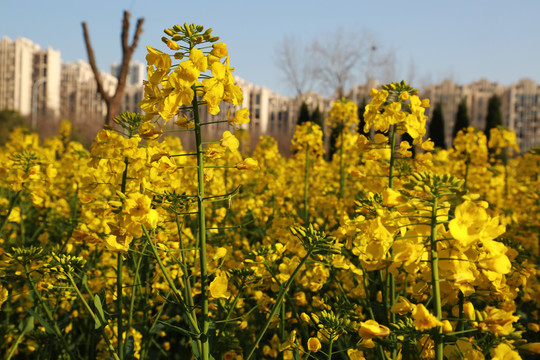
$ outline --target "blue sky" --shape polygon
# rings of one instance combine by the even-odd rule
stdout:
[[[276,49],[286,36],[293,35],[306,45],[316,38],[326,38],[340,29],[347,34],[369,34],[376,43],[380,53],[391,51],[395,56],[395,81],[408,80],[418,87],[450,78],[461,85],[484,77],[506,86],[525,77],[540,83],[540,1],[532,0],[501,1],[497,0],[409,1],[282,0],[264,1],[257,0],[203,1],[181,1],[104,0],[81,1],[69,0],[25,1],[1,0],[0,25],[0,36],[29,38],[43,48],[50,46],[61,51],[62,61],[69,62],[87,57],[83,42],[81,22],[87,21],[100,70],[110,70],[110,64],[121,60],[120,33],[123,10],[129,10],[132,15],[132,32],[138,17],[145,17],[144,30],[134,59],[144,62],[146,44],[160,48],[163,29],[177,24],[194,23],[213,28],[215,34],[228,45],[232,66],[236,67],[236,74],[250,82],[267,87],[284,95],[293,95],[293,89],[287,86],[275,61]]]

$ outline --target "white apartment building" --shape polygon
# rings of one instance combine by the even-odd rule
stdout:
[[[421,91],[421,98],[429,98],[431,106],[426,109],[426,114],[430,120],[436,103],[441,103],[444,122],[445,143],[449,148],[453,142],[452,134],[458,108],[460,101],[470,93],[462,86],[455,83],[451,79],[446,79],[441,83],[433,85]]]
[[[76,131],[81,131],[88,132],[88,137],[94,135],[103,125],[104,118],[106,114],[106,106],[97,90],[97,84],[90,65],[87,61],[79,60],[75,62],[62,64],[62,79],[60,89],[61,114],[63,118],[70,120],[73,124]],[[100,75],[104,86],[107,91],[112,94],[116,87],[117,81],[116,77],[108,73],[102,72]]]
[[[45,50],[40,50],[34,53],[33,74],[33,79],[34,83],[32,91],[32,102],[33,106],[31,123],[34,128],[38,129],[42,136],[50,136],[56,133],[60,114],[60,95],[61,73],[61,63],[60,52],[49,48]]]
[[[7,37],[3,37],[0,42],[0,109],[7,109],[16,110],[24,116],[30,116],[32,109],[33,68],[34,54],[41,48],[28,39],[23,38],[19,38],[14,41]]]
[[[504,93],[502,98],[503,110],[503,119],[505,119],[507,126],[515,131],[522,151],[525,151],[531,148],[540,146],[540,85],[529,79],[523,79],[518,82],[511,85]]]
[[[365,84],[354,87],[351,91],[348,97],[350,99],[354,102],[359,106],[362,106],[362,104],[368,104],[371,99],[370,93],[373,88],[380,90],[382,85],[375,79],[369,79]]]
[[[467,85],[459,85],[448,79],[441,83],[430,86],[422,91],[422,97],[430,99],[432,107],[427,109],[426,113],[430,118],[434,105],[441,101],[445,128],[446,143],[449,147],[452,143],[452,132],[455,121],[458,106],[461,100],[465,97],[470,119],[470,125],[484,132],[489,99],[496,94],[501,100],[501,109],[503,120],[503,125],[516,132],[518,143],[522,151],[526,151],[535,146],[540,146],[540,85],[529,79],[524,79],[507,87],[490,81],[485,78]]]
[[[54,124],[58,122],[60,113],[60,93],[61,65],[60,52],[49,48],[42,50],[40,46],[25,38],[19,38],[14,41],[4,36],[0,42],[0,109],[7,109],[16,110],[22,115],[30,119],[30,124],[35,128],[43,131],[45,135],[50,135],[48,129],[55,131]],[[42,123],[47,119],[47,124]]]
[[[249,131],[250,142],[252,150],[256,146],[261,136],[267,135],[275,138],[279,149],[282,154],[289,154],[291,141],[293,135],[297,124],[298,115],[302,100],[298,98],[289,98],[278,94],[270,90],[263,86],[259,86],[249,83],[244,80],[239,78],[234,78],[238,85],[242,88],[244,97],[243,107],[247,108],[250,112],[250,123],[243,127]],[[307,102],[309,107],[314,109],[319,104],[318,99],[323,97],[315,93],[304,94],[303,100]],[[321,102],[320,107],[320,112],[325,109],[326,103]]]
[[[138,86],[142,85],[146,75],[145,65],[138,61],[131,61],[129,65],[128,75],[126,81],[126,86],[131,86],[133,85]],[[111,66],[111,74],[117,77],[119,76],[121,68],[121,64],[113,63]]]
[[[484,78],[464,86],[464,93],[467,98],[467,106],[469,111],[470,121],[470,125],[483,131],[485,130],[487,111],[488,113],[488,106],[489,100],[493,95],[497,95],[502,100],[502,95],[505,90],[504,86],[495,82],[492,82]]]
[[[128,75],[126,80],[126,84],[123,102],[122,101],[121,112],[128,111],[140,114],[141,110],[138,104],[144,97],[144,90],[143,83],[146,74],[145,65],[137,61],[132,61],[129,66]],[[111,74],[118,77],[120,73],[121,64],[115,63],[111,65]]]

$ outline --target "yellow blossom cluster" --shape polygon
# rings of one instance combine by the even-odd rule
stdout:
[[[221,101],[239,106],[243,97],[233,80],[226,46],[201,27],[187,24],[167,29],[164,42],[173,54],[148,47],[148,80],[142,105],[148,116],[122,115],[115,121],[124,131],[100,130],[89,150],[69,139],[69,124],[63,123],[59,135],[41,142],[36,135],[17,129],[0,152],[0,332],[4,337],[0,350],[4,358],[173,358],[175,354],[218,359],[307,359],[311,358],[388,359],[518,359],[521,354],[538,354],[540,287],[538,280],[540,159],[538,150],[512,157],[503,163],[489,157],[488,147],[516,150],[513,135],[499,129],[491,133],[490,143],[480,131],[470,128],[460,132],[450,150],[437,150],[424,138],[427,101],[419,99],[415,91],[402,81],[372,92],[372,100],[365,110],[366,132],[375,131],[372,137],[357,134],[358,112],[354,102],[337,100],[327,118],[330,126],[343,125],[333,159],[325,159],[321,127],[310,122],[298,126],[292,140],[293,156],[281,156],[275,139],[263,136],[250,154],[242,154],[239,138],[229,130],[211,144],[198,141],[196,150],[184,148],[178,137],[164,135],[156,118],[170,119],[197,136],[202,125],[196,114],[200,105],[217,115]],[[222,122],[239,126],[249,121],[249,111],[239,108]],[[400,137],[406,133],[414,139],[411,144]]]

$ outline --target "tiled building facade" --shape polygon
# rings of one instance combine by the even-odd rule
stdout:
[[[98,93],[92,70],[86,61],[61,64],[60,52],[50,49],[43,50],[31,41],[22,37],[13,41],[5,36],[0,42],[0,109],[16,110],[28,118],[41,135],[48,136],[55,132],[59,119],[70,119],[75,126],[89,133],[95,133],[101,126],[106,111],[105,104]],[[472,126],[484,130],[488,103],[491,96],[498,95],[501,100],[504,125],[516,131],[522,151],[540,145],[540,85],[531,80],[525,79],[506,87],[484,79],[465,85],[458,85],[449,79],[421,90],[421,96],[430,99],[433,106],[426,111],[429,117],[436,102],[441,102],[445,124],[446,144],[452,144],[452,131],[459,103],[462,99],[466,101]],[[275,138],[282,153],[289,154],[290,141],[294,133],[302,101],[306,102],[312,112],[317,106],[323,115],[330,109],[331,101],[314,92],[308,92],[297,98],[284,97],[262,86],[257,86],[239,78],[234,78],[244,93],[244,101],[241,107],[248,108],[251,115],[250,123],[242,126],[250,135],[242,141],[245,149],[253,149],[262,135],[269,135]],[[138,103],[144,96],[143,83],[146,68],[141,63],[133,62],[130,67],[121,111],[141,112]],[[355,88],[347,95],[360,106],[369,101],[370,89],[381,87],[377,80],[371,80]],[[203,106],[201,110],[202,121],[211,122],[225,120],[230,110],[232,116],[238,108],[225,104],[217,117],[210,117]],[[208,139],[215,139],[229,128],[227,123],[214,123],[205,127]],[[105,88],[112,93],[117,85],[116,76],[106,73],[101,73]],[[184,134],[183,139],[186,148],[193,148],[192,139]],[[120,66],[112,64],[111,74],[117,74]]]
[[[540,85],[529,79],[523,79],[509,86],[504,86],[500,84],[483,79],[464,85],[460,85],[448,79],[420,90],[420,97],[430,99],[431,107],[425,110],[429,122],[436,103],[441,102],[445,127],[444,131],[447,145],[452,144],[452,133],[459,104],[464,99],[466,103],[470,120],[470,125],[483,131],[485,130],[489,99],[494,95],[498,96],[501,102],[501,111],[503,119],[503,125],[515,131],[522,151],[526,151],[534,147],[540,146]],[[380,88],[381,84],[373,79],[367,83],[352,90],[349,97],[360,106],[370,100],[369,93],[372,88]]]
[[[445,127],[446,144],[452,144],[452,131],[455,121],[458,106],[461,100],[465,99],[469,113],[470,125],[483,131],[485,130],[489,99],[494,95],[498,96],[501,101],[501,111],[503,119],[503,125],[516,132],[518,141],[523,152],[540,145],[540,85],[529,79],[523,79],[509,86],[503,86],[485,79],[480,80],[466,85],[459,85],[447,79],[441,83],[422,90],[422,97],[429,98],[432,105],[426,112],[429,117],[436,102],[441,102]]]

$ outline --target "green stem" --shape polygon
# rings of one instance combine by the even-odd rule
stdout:
[[[389,188],[393,188],[394,173],[395,162],[395,158],[396,136],[397,132],[396,130],[396,126],[395,124],[391,126],[391,144],[390,142],[391,150],[390,158],[389,171],[388,186]]]
[[[31,287],[33,292],[44,311],[48,321],[50,322],[52,326],[56,336],[57,336],[71,359],[75,359],[76,358],[72,353],[69,348],[68,344],[61,332],[56,321],[53,316],[51,311],[47,305],[44,301],[37,289],[30,275],[30,270],[29,272],[28,264],[24,264],[24,268],[28,282]]]
[[[191,316],[190,309],[186,306],[185,302],[166,269],[157,252],[157,248],[153,243],[151,239],[145,226],[142,225],[143,232],[147,241],[151,248],[154,256],[166,280],[176,299],[180,304],[185,312],[187,318],[190,326],[193,331],[198,335],[200,334],[199,328],[195,318]],[[199,346],[199,339],[198,341],[197,341]],[[199,348],[200,351],[200,345]]]
[[[304,186],[304,224],[308,224],[309,219],[308,202],[308,187],[309,165],[309,144],[307,144],[305,153]]]
[[[75,290],[79,298],[82,302],[88,312],[94,320],[98,319],[99,323],[102,323],[102,319],[99,319],[93,311],[83,296],[70,273],[66,273],[66,275],[70,281],[71,284]],[[101,326],[102,335],[108,347],[111,352],[113,357],[117,360],[120,360],[105,330],[105,326]]]
[[[286,284],[282,287],[266,321],[249,353],[246,360],[250,360],[263,337],[267,330],[273,318],[278,312],[282,305],[283,299],[288,290],[298,273],[305,263],[310,256],[312,251],[310,250],[301,261],[298,266],[294,270]]]
[[[332,358],[333,347],[333,343],[334,337],[332,333],[329,340],[329,345],[327,357],[327,360],[331,360]]]
[[[122,292],[123,282],[123,255],[118,251],[117,258],[117,290],[116,288],[117,296],[116,310],[117,312],[117,321],[118,337],[117,335],[118,343],[118,356],[120,360],[123,360],[124,356],[123,347],[123,325],[122,321],[123,299]]]
[[[7,214],[4,219],[1,226],[0,227],[0,236],[2,236],[4,234],[2,233],[4,228],[7,224],[9,219],[9,217],[12,212],[12,211],[19,199],[20,198],[21,190],[19,190],[11,200]]]
[[[193,319],[197,319],[191,288],[191,283],[189,279],[188,270],[184,253],[184,251],[181,251],[181,263],[183,275],[184,285],[184,297],[188,303],[188,306],[191,310],[191,315]],[[178,235],[179,237],[179,249],[184,250],[184,246],[182,238],[182,229],[180,225],[178,215],[175,216]]]
[[[279,324],[280,341],[283,343],[285,340],[285,306],[286,308],[285,304],[282,304],[280,311],[280,326]]]
[[[209,312],[208,287],[207,259],[206,254],[206,223],[204,202],[205,192],[204,167],[204,152],[202,144],[201,125],[198,108],[198,103],[195,85],[192,86],[195,93],[192,103],[193,105],[193,114],[194,118],[197,153],[198,187],[198,196],[197,200],[198,208],[199,246],[201,281],[201,291],[202,329],[200,338],[201,344],[201,360],[209,360],[209,347],[208,338],[209,320],[208,316]]]
[[[18,347],[18,345],[22,339],[26,332],[22,331],[17,338],[14,344],[13,344],[6,360],[10,360]]]
[[[460,331],[464,330],[464,298],[463,294],[460,290],[458,293],[458,301],[459,315],[459,319],[457,323],[456,330],[456,331]]]
[[[391,126],[391,136],[390,147],[391,151],[390,156],[389,170],[388,181],[388,186],[390,189],[394,187],[394,173],[396,153],[396,141],[397,129],[395,124]],[[394,305],[396,296],[395,285],[395,279],[393,273],[392,275],[387,267],[387,275],[386,280],[388,300],[390,308]],[[392,312],[388,311],[389,307],[387,307],[387,314],[390,313],[390,322],[395,324],[396,320],[396,315]],[[396,358],[397,355],[395,347],[392,350],[392,359]],[[390,256],[393,260],[393,250],[394,249],[390,248],[389,253]]]
[[[135,305],[135,301],[137,298],[137,289],[139,289],[142,298],[143,293],[142,288],[140,285],[141,279],[139,272],[141,268],[142,261],[144,257],[143,255],[139,255],[139,256],[135,270],[134,284],[133,284],[130,303],[129,314],[128,318],[127,329],[131,329],[132,321],[133,323],[133,316]],[[124,353],[126,353],[127,347],[127,341],[124,344]],[[145,252],[147,245],[145,242],[142,252],[143,253]],[[133,261],[135,262],[135,257],[133,257]]]
[[[345,195],[345,172],[344,167],[343,148],[344,140],[343,135],[344,131],[344,124],[341,125],[340,134],[340,198],[343,199]]]
[[[436,238],[437,240],[437,218],[438,198],[435,197],[432,204],[432,220],[431,224],[430,249],[431,254],[430,261],[431,259],[432,285],[432,289],[433,307],[436,318],[440,321],[442,317],[442,313],[440,292],[438,256]],[[437,326],[434,332],[435,352],[435,360],[443,360],[443,351],[442,330],[441,326]]]
[[[465,177],[463,186],[464,190],[468,190],[467,182],[468,178],[469,169],[470,161],[470,155],[467,155],[467,157],[465,163],[466,167],[465,172],[464,178]]]
[[[224,320],[222,320],[223,324],[219,330],[218,335],[217,334],[218,340],[224,333],[225,329],[227,326],[232,313],[236,307],[237,303],[240,298],[240,295],[244,288],[244,283],[242,282],[232,302]],[[216,343],[218,342],[216,339]]]
[[[505,149],[504,147],[502,156],[503,156],[504,173],[505,197],[509,196],[508,195],[508,155],[506,147]]]
[[[124,360],[123,329],[123,263],[123,254],[118,251],[117,258],[117,286],[116,290],[117,296],[116,308],[117,314],[117,327],[118,333],[117,337],[118,343],[118,356],[120,360]],[[121,192],[125,194],[127,182],[128,168],[129,164],[129,160],[126,156],[124,159],[125,168],[122,175]]]

